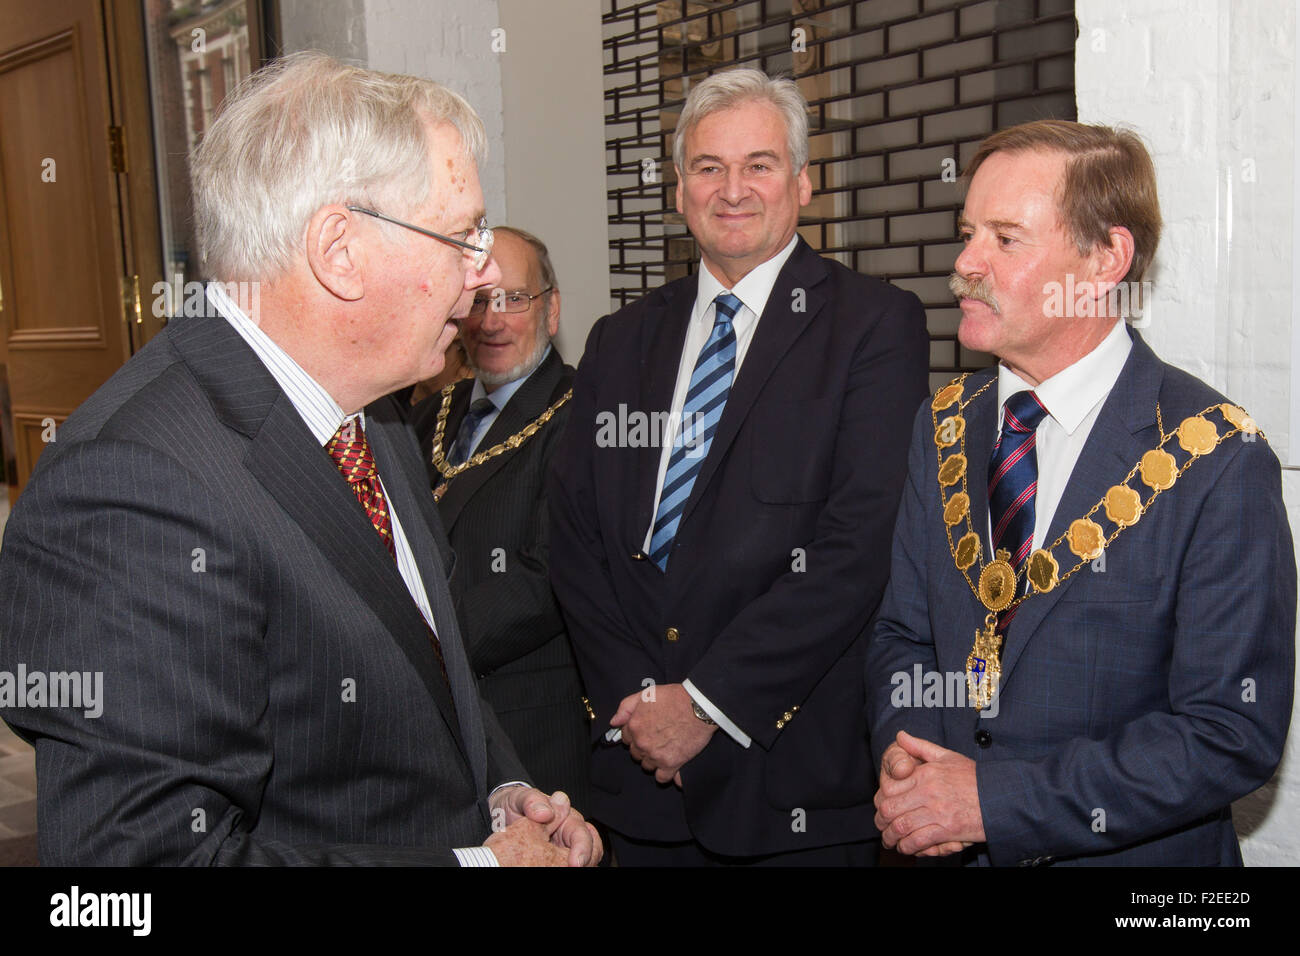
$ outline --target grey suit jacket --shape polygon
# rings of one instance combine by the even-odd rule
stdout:
[[[191,864],[455,863],[450,847],[480,844],[489,831],[486,800],[489,784],[522,777],[522,769],[491,718],[482,714],[445,581],[451,553],[427,492],[415,442],[388,398],[367,408],[366,429],[388,495],[404,526],[431,602],[449,676],[444,682],[421,615],[359,503],[277,384],[232,327],[219,317],[175,320],[68,419],[44,453],[9,522],[0,556],[0,669],[103,672],[103,714],[95,719],[71,708],[11,709],[3,717],[37,748],[39,846],[42,864]]]
[[[956,568],[942,525],[930,404],[926,401],[916,417],[908,479],[894,537],[892,575],[869,650],[866,673],[875,761],[902,729],[967,755],[977,762],[977,785],[987,842],[969,851],[968,862],[999,865],[1053,862],[1141,865],[1227,865],[1241,862],[1229,804],[1269,780],[1280,759],[1291,713],[1296,617],[1296,572],[1277,459],[1265,441],[1232,437],[1195,462],[1105,549],[1105,565],[1087,565],[1049,592],[1032,595],[1021,604],[1006,634],[998,706],[987,719],[968,706],[927,706],[925,696],[901,692],[917,672],[961,673],[985,612]],[[1225,398],[1191,376],[1161,362],[1135,332],[1132,351],[1090,433],[1050,524],[1047,541],[1054,541],[1159,443],[1158,402],[1166,431]],[[972,527],[987,530],[988,503],[982,487],[998,426],[996,385],[966,408]],[[973,396],[990,372],[968,378],[964,397]],[[1062,575],[1076,563],[1062,545],[1057,552]],[[1116,528],[1099,512],[1094,517],[1109,535]],[[1181,466],[1190,456],[1169,443]]]

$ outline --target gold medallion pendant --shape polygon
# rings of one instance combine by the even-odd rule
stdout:
[[[446,481],[442,481],[433,491],[433,498],[435,502],[440,501],[441,497],[446,493],[449,483]]]
[[[1213,450],[1219,441],[1217,431],[1213,423],[1199,415],[1195,415],[1184,419],[1178,427],[1177,432],[1180,447],[1191,454],[1197,456],[1205,454]]]
[[[945,487],[951,487],[961,480],[966,472],[967,460],[965,455],[957,453],[948,457],[939,468],[938,475],[938,482]]]
[[[1008,551],[1000,548],[996,553],[996,559],[985,566],[981,572],[978,585],[979,597],[984,606],[993,612],[1000,612],[1009,606],[1015,597],[1016,587],[1016,574],[1009,561],[1010,555]]]
[[[978,711],[989,707],[996,693],[1001,674],[1000,663],[1000,638],[997,632],[997,614],[990,613],[986,618],[985,626],[977,631],[972,651],[968,656],[966,665],[968,688],[968,699]]]
[[[964,417],[959,414],[955,414],[948,417],[939,422],[935,430],[934,440],[936,445],[941,448],[949,447],[961,440],[964,435],[965,423]]]
[[[979,536],[974,532],[967,532],[957,543],[955,550],[955,559],[957,567],[963,571],[968,570],[977,560],[981,551],[981,544]]]
[[[1103,530],[1100,525],[1088,518],[1079,518],[1072,522],[1067,532],[1070,550],[1077,556],[1085,561],[1092,561],[1099,557],[1104,549],[1105,543]]]
[[[1227,403],[1222,403],[1219,407],[1225,419],[1236,428],[1247,434],[1254,434],[1258,431],[1258,427],[1254,420],[1241,407]]]
[[[1126,485],[1117,485],[1110,488],[1103,499],[1105,512],[1108,519],[1121,528],[1129,527],[1137,522],[1142,514],[1141,499],[1137,492]]]
[[[1059,581],[1059,565],[1049,551],[1040,548],[1030,555],[1027,566],[1027,575],[1037,592],[1044,593],[1051,591]]]
[[[932,410],[936,412],[941,411],[949,407],[960,399],[965,388],[959,383],[953,383],[939,390],[932,401]]]
[[[1164,491],[1172,487],[1177,477],[1177,463],[1173,456],[1158,448],[1147,451],[1140,460],[1139,470],[1142,481],[1154,491]]]
[[[944,520],[947,525],[954,526],[964,518],[969,508],[969,496],[964,492],[958,492],[949,499],[944,508]]]

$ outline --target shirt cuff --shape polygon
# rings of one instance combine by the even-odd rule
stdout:
[[[483,846],[464,848],[454,848],[453,852],[461,867],[500,867],[499,862],[491,849]]]
[[[720,710],[687,679],[683,681],[682,687],[692,699],[696,703],[705,711],[724,732],[744,748],[749,748],[752,742],[751,738],[746,734]]]

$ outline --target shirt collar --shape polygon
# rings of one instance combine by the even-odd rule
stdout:
[[[209,301],[252,349],[286,395],[318,443],[324,447],[347,419],[356,419],[365,428],[364,412],[346,415],[330,394],[235,304],[219,282],[208,282],[205,292]]]
[[[798,243],[799,236],[797,230],[789,243],[776,255],[757,266],[748,273],[729,290],[702,262],[698,274],[698,290],[693,320],[703,316],[716,297],[725,292],[729,292],[739,298],[744,306],[756,317],[761,317],[779,274]]]
[[[1107,396],[1117,380],[1127,360],[1132,344],[1125,320],[1118,320],[1103,341],[1084,357],[1036,386],[1032,386],[1004,365],[999,364],[998,396],[1000,410],[1015,392],[1032,389],[1040,402],[1068,435],[1072,434],[1102,400]]]

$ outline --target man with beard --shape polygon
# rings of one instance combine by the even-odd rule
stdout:
[[[461,381],[418,405],[413,414],[441,517],[457,557],[450,585],[458,603],[469,655],[484,698],[493,707],[538,786],[566,791],[580,807],[587,805],[587,719],[577,667],[548,576],[545,476],[566,418],[574,369],[565,365],[551,341],[560,320],[561,294],[546,246],[528,231],[498,226],[493,254],[503,273],[498,286],[478,290],[461,332],[475,378]]]

